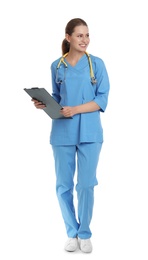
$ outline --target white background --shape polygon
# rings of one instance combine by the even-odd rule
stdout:
[[[133,0],[124,1],[117,0],[79,1],[59,0],[55,1],[37,0],[2,0],[0,4],[0,104],[0,188],[0,259],[31,260],[44,260],[61,257],[68,259],[76,255],[80,258],[88,257],[92,259],[107,260],[112,259],[117,260],[148,259],[148,200],[147,177],[148,171],[147,160],[148,148],[147,125],[148,111],[147,104],[148,74],[147,27],[148,21],[146,0]],[[23,88],[32,87],[44,87],[51,93],[50,63],[61,55],[61,43],[64,38],[65,28],[68,21],[76,17],[80,17],[88,23],[91,41],[87,51],[102,58],[106,65],[110,79],[111,88],[107,110],[102,116],[102,120],[104,131],[104,143],[98,169],[98,178],[99,184],[95,189],[95,202],[94,213],[91,228],[93,233],[92,240],[94,249],[91,255],[87,255],[80,252],[72,253],[67,253],[62,249],[67,238],[63,221],[55,193],[55,179],[53,158],[49,140],[51,121],[43,111],[36,110]]]

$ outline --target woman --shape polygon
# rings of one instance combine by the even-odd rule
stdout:
[[[92,246],[91,239],[92,233],[90,227],[93,212],[94,202],[94,186],[98,184],[96,174],[99,157],[103,141],[103,131],[100,118],[100,113],[105,111],[108,101],[108,96],[110,87],[108,75],[103,60],[98,57],[88,54],[86,51],[90,41],[88,25],[85,21],[79,18],[74,18],[67,23],[65,30],[65,38],[62,43],[62,56],[56,60],[51,64],[52,86],[52,96],[63,108],[60,113],[66,118],[52,120],[52,127],[50,137],[50,143],[52,146],[55,163],[56,181],[56,192],[65,225],[68,238],[65,247],[65,251],[76,251],[79,245],[82,252],[88,253],[92,252]],[[76,188],[78,203],[77,213],[74,205],[74,198],[73,194],[74,188]],[[32,100],[37,108],[44,108],[43,104],[35,100]],[[77,167],[77,182],[75,187],[74,180],[76,165]],[[72,116],[72,120],[67,118]]]

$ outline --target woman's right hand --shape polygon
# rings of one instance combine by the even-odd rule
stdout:
[[[32,103],[33,101],[35,106],[37,109],[42,109],[46,107],[46,105],[39,101],[35,99],[31,99]]]

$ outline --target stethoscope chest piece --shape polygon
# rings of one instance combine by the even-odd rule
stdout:
[[[92,76],[91,81],[92,85],[96,85],[97,83],[97,81],[94,76],[93,78]]]

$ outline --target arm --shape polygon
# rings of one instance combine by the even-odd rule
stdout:
[[[96,70],[95,77],[96,75],[97,82],[96,86],[92,86],[97,89],[95,89],[95,96],[93,100],[84,104],[82,104],[75,106],[71,107],[67,106],[62,109],[61,112],[64,116],[68,117],[69,116],[73,116],[80,113],[86,113],[93,112],[99,110],[102,112],[104,112],[106,108],[108,101],[108,97],[110,86],[108,75],[104,62],[100,59],[97,59],[95,64]]]
[[[65,116],[66,117],[72,116],[71,117],[77,114],[84,113],[93,112],[99,110],[100,110],[100,109],[99,105],[95,102],[93,101],[89,101],[91,102],[87,102],[87,103],[76,106],[71,107],[67,106],[65,107],[61,110],[61,114]]]

